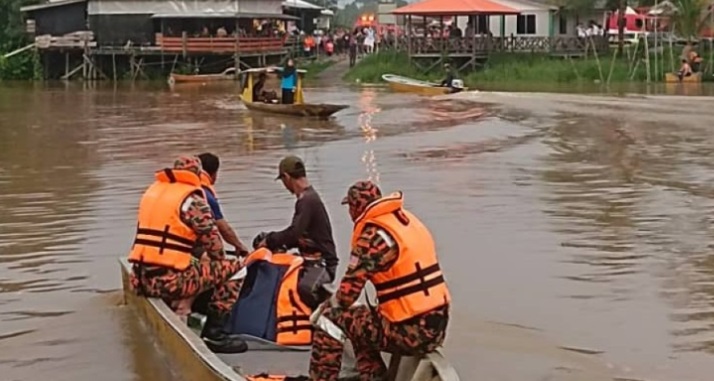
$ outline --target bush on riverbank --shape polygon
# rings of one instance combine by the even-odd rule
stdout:
[[[644,81],[648,78],[643,62],[632,76],[629,61],[616,59],[613,64],[612,55],[599,56],[599,60],[593,57],[572,59],[552,57],[546,54],[506,53],[492,55],[483,68],[462,77],[466,85],[472,87],[484,82],[499,82],[503,83],[526,82],[555,83],[573,83],[577,82],[592,83],[598,81],[606,82],[612,66],[611,82]],[[429,73],[423,73],[409,62],[408,56],[404,52],[383,51],[364,58],[344,76],[346,80],[370,83],[382,82],[381,76],[388,73],[426,80],[440,80],[444,75],[440,68],[436,68]],[[659,80],[653,77],[654,82]]]
[[[357,81],[365,83],[373,83],[382,82],[381,78],[383,74],[392,74],[421,79],[429,79],[430,76],[437,76],[441,74],[435,72],[428,75],[421,73],[414,65],[410,64],[409,59],[406,53],[387,50],[367,56],[362,59],[351,69],[345,74],[344,79],[352,82]]]
[[[36,80],[42,78],[42,69],[39,56],[35,51],[28,51],[8,58],[4,58],[5,50],[0,48],[0,81],[5,80]]]

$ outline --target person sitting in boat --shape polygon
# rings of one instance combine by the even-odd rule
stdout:
[[[683,78],[688,77],[692,75],[692,69],[687,59],[682,59],[682,63],[680,69],[677,74],[679,78],[680,82],[681,80],[682,82]]]
[[[203,153],[198,155],[202,167],[201,178],[201,185],[205,193],[206,200],[210,208],[219,232],[224,241],[228,243],[234,247],[237,255],[244,257],[249,253],[249,249],[240,239],[233,228],[225,219],[218,201],[217,195],[214,186],[218,177],[218,172],[220,165],[220,161],[218,157],[211,153]]]
[[[448,63],[444,65],[444,67],[446,74],[445,79],[441,82],[440,86],[443,87],[452,87],[452,83],[455,78],[452,70],[450,65]]]
[[[336,381],[341,367],[341,356],[346,339],[350,340],[357,356],[357,368],[363,380],[384,380],[387,370],[380,351],[409,356],[417,356],[432,352],[442,345],[446,335],[451,297],[438,261],[433,239],[429,231],[418,218],[403,207],[403,197],[401,191],[383,198],[380,188],[370,181],[359,181],[350,187],[342,203],[349,206],[349,214],[354,222],[351,244],[350,262],[337,292],[314,313],[311,320],[315,326],[310,364],[310,380]],[[367,305],[353,306],[368,280],[375,285],[379,305],[375,308]]]
[[[692,73],[697,73],[700,71],[701,65],[703,61],[701,57],[696,51],[692,50],[689,55],[689,62],[691,69]]]
[[[297,249],[306,260],[306,268],[299,289],[301,298],[313,309],[323,301],[319,299],[319,291],[322,285],[332,282],[335,278],[338,260],[329,216],[322,200],[307,178],[305,165],[298,156],[287,156],[281,160],[278,166],[278,176],[276,180],[280,179],[287,190],[297,198],[291,225],[282,231],[266,233],[258,246],[267,248],[274,251]]]
[[[203,291],[212,290],[208,305],[207,318],[201,336],[212,351],[220,353],[240,353],[247,350],[247,344],[236,336],[225,333],[224,327],[233,306],[238,298],[245,271],[238,260],[226,258],[221,238],[201,185],[201,162],[197,157],[185,156],[176,160],[173,167],[156,172],[155,181],[144,193],[139,206],[136,236],[128,258],[132,264],[131,285],[138,295],[161,298],[168,303],[193,298]]]
[[[279,100],[275,91],[271,91],[265,90],[265,86],[267,75],[263,72],[259,74],[257,80],[253,86],[253,102],[275,103]]]

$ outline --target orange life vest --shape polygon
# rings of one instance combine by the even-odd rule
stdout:
[[[217,194],[213,185],[211,181],[212,181],[210,176],[207,172],[203,171],[202,171],[200,176],[201,186],[206,188],[209,189],[213,196],[217,199]]]
[[[398,260],[386,271],[372,274],[369,279],[375,286],[379,303],[378,311],[391,322],[401,322],[448,304],[451,298],[437,259],[434,241],[429,231],[417,217],[403,209],[403,197],[400,191],[389,196],[380,199],[370,204],[360,217],[356,220],[352,238],[352,247],[354,247],[366,224],[373,224],[384,230],[395,240],[399,250]]]
[[[140,203],[138,215],[138,224],[135,240],[129,256],[130,262],[166,267],[182,271],[189,267],[192,259],[192,254],[197,238],[196,233],[180,219],[181,206],[189,195],[196,193],[203,195],[199,177],[190,171],[182,170],[165,169],[155,174],[156,181],[145,191]]]
[[[296,255],[284,253],[273,253],[265,248],[261,248],[248,255],[245,262],[246,266],[261,260],[269,262],[276,265],[288,267],[279,286],[276,309],[277,315],[277,334],[276,343],[282,345],[290,345],[295,346],[310,345],[312,341],[312,327],[310,320],[311,309],[301,301],[298,292],[298,285],[300,270],[304,262],[303,258]]]

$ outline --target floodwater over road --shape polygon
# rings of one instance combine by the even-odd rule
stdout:
[[[152,180],[153,171],[168,165],[179,154],[213,151],[223,158],[218,188],[227,216],[247,242],[261,230],[280,228],[289,222],[294,200],[274,179],[276,163],[288,151],[305,157],[310,178],[327,202],[344,268],[351,224],[339,201],[352,181],[365,177],[379,181],[384,191],[404,190],[408,206],[432,228],[454,298],[453,318],[445,351],[465,380],[606,380],[611,378],[678,381],[710,380],[714,369],[714,257],[710,246],[714,205],[714,133],[712,99],[571,97],[500,94],[433,100],[369,89],[322,88],[309,94],[312,99],[353,105],[326,123],[252,114],[236,103],[232,88],[84,88],[77,84],[34,87],[0,87],[0,379],[10,381],[40,380],[67,381],[167,381],[180,379],[132,314],[121,305],[118,257],[126,255],[133,238],[136,210],[141,192]]]

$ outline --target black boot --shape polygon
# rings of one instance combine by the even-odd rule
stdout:
[[[208,311],[207,318],[201,333],[201,337],[204,341],[209,349],[215,353],[220,353],[233,354],[246,352],[248,349],[246,342],[236,335],[232,335],[225,332],[224,328],[225,322],[225,317],[221,317],[212,311]]]

